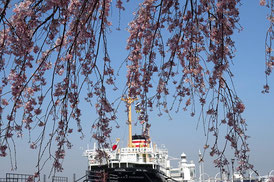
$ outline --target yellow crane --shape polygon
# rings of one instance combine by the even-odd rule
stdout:
[[[131,111],[132,113],[131,105],[133,102],[137,100],[137,98],[125,97],[127,98],[122,98],[122,100],[126,102],[128,109],[128,147],[132,147],[132,118]]]

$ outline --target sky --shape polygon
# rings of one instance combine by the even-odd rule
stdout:
[[[243,115],[247,120],[248,128],[247,134],[252,137],[248,140],[251,149],[250,160],[261,175],[265,175],[274,169],[274,95],[274,89],[273,74],[269,79],[271,89],[269,94],[261,94],[265,79],[264,71],[265,67],[265,36],[266,30],[269,24],[266,20],[267,12],[267,8],[259,6],[259,0],[244,0],[240,9],[240,23],[243,28],[243,31],[234,35],[237,51],[231,69],[234,74],[234,85],[238,95],[245,105],[246,109]],[[197,126],[198,122],[196,117],[190,117],[188,113],[182,112],[176,113],[171,113],[172,119],[165,115],[158,117],[156,113],[151,113],[150,120],[152,127],[150,132],[152,141],[160,145],[164,144],[172,157],[179,157],[182,152],[186,153],[188,161],[193,160],[196,165],[198,170],[198,155],[199,149],[202,149],[206,139],[201,125]],[[83,176],[87,167],[87,159],[81,155],[88,146],[92,147],[94,140],[91,139],[89,125],[87,124],[85,128],[85,138],[81,140],[79,135],[76,134],[72,139],[73,148],[67,151],[66,158],[64,162],[64,172],[56,175],[61,176],[66,176],[72,179],[72,174],[75,173],[77,178]],[[122,31],[116,31],[114,25],[112,35],[109,37],[110,55],[117,65],[126,58],[127,52],[125,51],[126,41],[128,34],[125,30],[127,24],[133,17],[132,13],[122,12],[121,17],[121,27]],[[18,169],[14,173],[33,174],[37,154],[35,150],[30,150],[26,139],[17,141],[17,153]],[[118,137],[121,138],[121,145],[126,144],[127,140],[127,132],[125,106],[120,106],[118,117],[119,123],[121,127],[118,129],[113,129],[112,142]],[[210,176],[215,176],[218,171],[212,164],[213,159],[206,151],[205,155],[204,170]],[[5,173],[10,172],[10,162],[9,158],[0,158],[0,178],[4,177]],[[96,118],[95,113],[91,110],[83,111],[82,120],[86,123],[91,120]],[[126,78],[121,73],[117,78],[121,84],[118,87],[125,84]],[[42,174],[49,174],[49,166],[46,167]],[[115,22],[119,20],[116,15],[112,15]],[[138,133],[138,128],[134,128],[134,132]],[[176,165],[176,160],[172,163]]]

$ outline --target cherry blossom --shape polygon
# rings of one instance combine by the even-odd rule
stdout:
[[[65,157],[66,151],[72,147],[70,137],[77,131],[84,137],[81,118],[85,108],[80,108],[80,103],[84,101],[90,104],[96,112],[98,117],[89,124],[93,130],[93,138],[98,142],[100,149],[110,147],[109,139],[112,131],[112,124],[117,118],[111,95],[117,89],[115,76],[118,70],[112,67],[113,61],[109,52],[108,37],[113,29],[111,15],[119,12],[118,29],[120,29],[121,14],[127,10],[127,1],[119,0],[69,0],[65,1],[57,0],[38,1],[32,0],[13,1],[9,0],[0,2],[0,70],[1,74],[0,93],[0,156],[5,157],[9,151],[15,151],[11,144],[14,137],[24,137],[25,131],[39,130],[41,135],[37,138],[30,136],[30,147],[38,151],[37,174],[42,170],[43,160],[48,162],[45,150],[49,151],[49,157],[53,161],[52,165],[55,171],[63,171],[62,161]],[[141,111],[138,118],[145,126],[144,135],[148,136],[149,122],[149,112],[155,108],[159,109],[159,115],[165,113],[169,115],[170,109],[177,112],[188,111],[194,118],[199,112],[196,108],[201,108],[201,115],[200,119],[204,121],[208,135],[213,136],[213,143],[206,142],[204,149],[209,150],[209,154],[215,158],[215,165],[221,168],[229,164],[225,154],[227,144],[232,147],[237,158],[241,163],[238,170],[245,170],[253,167],[249,162],[246,128],[247,124],[242,115],[246,107],[237,95],[232,82],[232,74],[230,68],[235,52],[233,33],[242,29],[239,23],[239,10],[240,0],[144,0],[138,4],[134,19],[129,23],[127,29],[129,33],[126,49],[129,53],[126,62],[127,76],[126,91],[122,93],[120,97],[128,96],[134,99],[138,98],[140,103],[139,107]],[[257,3],[270,9],[268,19],[270,23],[266,38],[266,75],[270,76],[274,64],[272,55],[273,23],[273,1],[261,0]],[[225,146],[220,146],[218,142],[222,137],[219,133],[220,127],[226,128],[225,139]],[[98,158],[107,157],[103,150],[98,150]],[[269,85],[267,81],[263,93],[269,92]],[[50,133],[45,129],[52,125],[54,126]],[[75,123],[78,128],[73,128]]]
[[[273,12],[274,6],[274,2],[272,1],[260,0],[260,5],[262,6],[266,6],[266,8],[269,8],[269,13],[267,17],[267,19],[269,22],[269,27],[266,33],[265,48],[265,59],[266,63],[265,67],[266,67],[265,71],[266,77],[266,84],[264,85],[262,93],[269,93],[270,85],[269,87],[268,81],[268,77],[272,72],[273,67],[274,63],[273,49],[272,45],[272,41],[274,36],[273,32],[274,18]]]
[[[79,105],[83,82],[86,84],[85,88],[89,89],[88,96],[94,102],[101,106],[96,109],[100,118],[94,122],[102,132],[98,138],[102,145],[107,146],[107,139],[110,135],[111,130],[109,123],[116,118],[112,107],[106,95],[105,85],[114,85],[114,71],[107,51],[99,52],[100,46],[107,50],[106,29],[112,24],[109,20],[111,1],[107,0],[89,1],[80,1],[76,0],[66,1],[39,1],[27,0],[18,2],[8,1],[1,1],[1,33],[0,68],[2,76],[1,92],[0,151],[1,156],[7,156],[7,150],[13,150],[8,147],[15,132],[20,132],[22,137],[25,129],[30,131],[37,125],[41,130],[41,136],[46,136],[45,129],[49,124],[49,119],[58,124],[49,135],[48,141],[43,137],[31,138],[30,148],[41,150],[44,145],[51,152],[50,144],[55,142],[58,149],[50,157],[54,158],[53,167],[58,171],[62,171],[62,161],[65,156],[65,149],[73,147],[68,138],[75,131],[69,127],[76,121],[77,127],[76,131],[82,133],[81,118],[81,111]],[[39,152],[37,168],[39,173],[45,152]],[[122,1],[117,1],[117,7],[124,10]],[[104,67],[99,66],[98,61],[104,61]],[[3,114],[3,110],[8,111],[7,115]],[[105,59],[99,60],[102,54]],[[5,61],[8,56],[11,61]],[[18,113],[23,113],[21,119]],[[98,80],[95,75],[100,75]],[[97,83],[92,85],[92,80]],[[13,13],[7,13],[10,9]],[[100,26],[91,26],[96,24]]]
[[[240,31],[239,20],[239,0],[224,0],[214,1],[208,0],[180,2],[182,1],[166,1],[146,0],[140,4],[134,20],[130,24],[127,48],[130,52],[128,59],[128,75],[129,95],[133,98],[137,97],[141,99],[141,109],[145,111],[143,116],[138,119],[149,121],[148,117],[147,108],[155,106],[161,111],[169,113],[170,109],[177,107],[177,113],[181,109],[185,111],[191,108],[191,116],[195,116],[195,98],[198,97],[204,112],[203,116],[208,116],[202,120],[207,120],[208,130],[216,138],[215,142],[211,146],[207,143],[205,149],[210,148],[210,155],[217,156],[217,167],[222,167],[229,164],[224,152],[227,145],[222,149],[218,143],[219,133],[219,124],[226,125],[229,131],[226,136],[226,140],[234,150],[235,156],[240,160],[244,161],[244,170],[251,167],[246,156],[249,150],[246,140],[249,137],[245,135],[246,125],[241,115],[245,111],[245,106],[240,100],[236,94],[230,81],[229,81],[232,76],[230,69],[230,64],[235,52],[234,42],[231,36],[235,30]],[[155,79],[159,77],[157,86],[154,92],[152,79]],[[171,104],[168,101],[168,95],[173,95],[174,100]],[[175,89],[175,93],[171,93],[172,84]],[[224,112],[224,118],[220,118],[220,112]]]

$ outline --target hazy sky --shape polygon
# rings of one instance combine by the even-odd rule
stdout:
[[[247,133],[252,137],[249,140],[251,151],[251,162],[260,173],[264,175],[274,168],[274,93],[274,89],[273,74],[269,80],[271,88],[271,93],[265,95],[261,93],[265,81],[264,68],[265,70],[264,55],[264,45],[266,29],[269,24],[266,20],[267,8],[259,6],[259,0],[247,0],[242,2],[240,10],[240,22],[244,29],[241,33],[234,36],[237,50],[231,69],[235,76],[234,83],[237,93],[244,103],[246,107],[244,114],[248,124],[248,129]],[[197,117],[193,118],[189,117],[189,113],[181,112],[177,114],[173,112],[171,121],[168,116],[157,117],[157,113],[150,114],[150,123],[152,124],[151,133],[152,141],[159,145],[163,144],[169,149],[169,154],[173,157],[179,157],[182,152],[186,153],[188,160],[192,160],[196,163],[198,172],[198,151],[203,148],[205,140],[203,133],[203,129],[201,125],[196,130],[197,124]],[[89,135],[90,131],[88,124],[84,124],[86,133],[86,136],[82,141],[76,133],[72,139],[74,147],[68,151],[64,164],[65,169],[63,174],[57,174],[60,176],[67,176],[71,178],[73,173],[76,173],[77,177],[83,176],[87,167],[87,159],[82,156],[83,149],[86,149],[87,145],[93,146],[93,141]],[[17,140],[17,152],[18,168],[16,173],[20,173],[33,174],[35,163],[37,159],[35,151],[29,149],[29,144],[24,140]],[[124,31],[117,32],[113,26],[113,31],[114,35],[110,37],[109,44],[111,57],[117,67],[126,58],[127,54],[125,50],[126,41],[128,33]],[[117,136],[121,138],[121,143],[127,144],[127,129],[124,123],[126,120],[125,106],[121,105],[118,118],[121,129],[113,129],[113,142]],[[219,171],[212,165],[212,159],[207,152],[205,155],[205,172],[213,176]],[[10,167],[9,158],[0,158],[0,179],[6,172],[10,172]],[[126,12],[122,12],[121,17],[121,29],[125,30],[128,21],[134,16]],[[97,118],[92,110],[83,111],[82,122],[88,122]],[[122,87],[125,83],[125,75],[120,74],[118,86]],[[47,167],[43,174],[48,174],[49,171]],[[118,19],[113,15],[117,23]],[[134,132],[138,133],[135,128]]]

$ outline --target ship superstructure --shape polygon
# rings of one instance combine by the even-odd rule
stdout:
[[[193,181],[195,176],[195,163],[187,164],[185,153],[181,158],[178,168],[172,169],[170,165],[170,160],[168,155],[168,151],[163,145],[159,147],[151,142],[149,137],[142,135],[132,135],[131,116],[131,105],[134,100],[130,98],[128,99],[123,99],[127,102],[128,110],[128,118],[129,132],[128,147],[119,147],[119,138],[111,149],[99,149],[103,150],[107,157],[98,160],[98,148],[94,145],[93,149],[89,149],[84,152],[84,156],[88,157],[88,162],[87,181],[102,181],[121,182],[125,181],[130,182],[134,181],[138,182],[143,181],[143,182],[150,181],[156,182],[171,181]]]
[[[170,177],[175,180],[178,181],[194,181],[195,177],[195,164],[191,160],[189,164],[185,153],[183,153],[181,154],[181,158],[180,160],[177,168],[171,168],[170,173]]]

